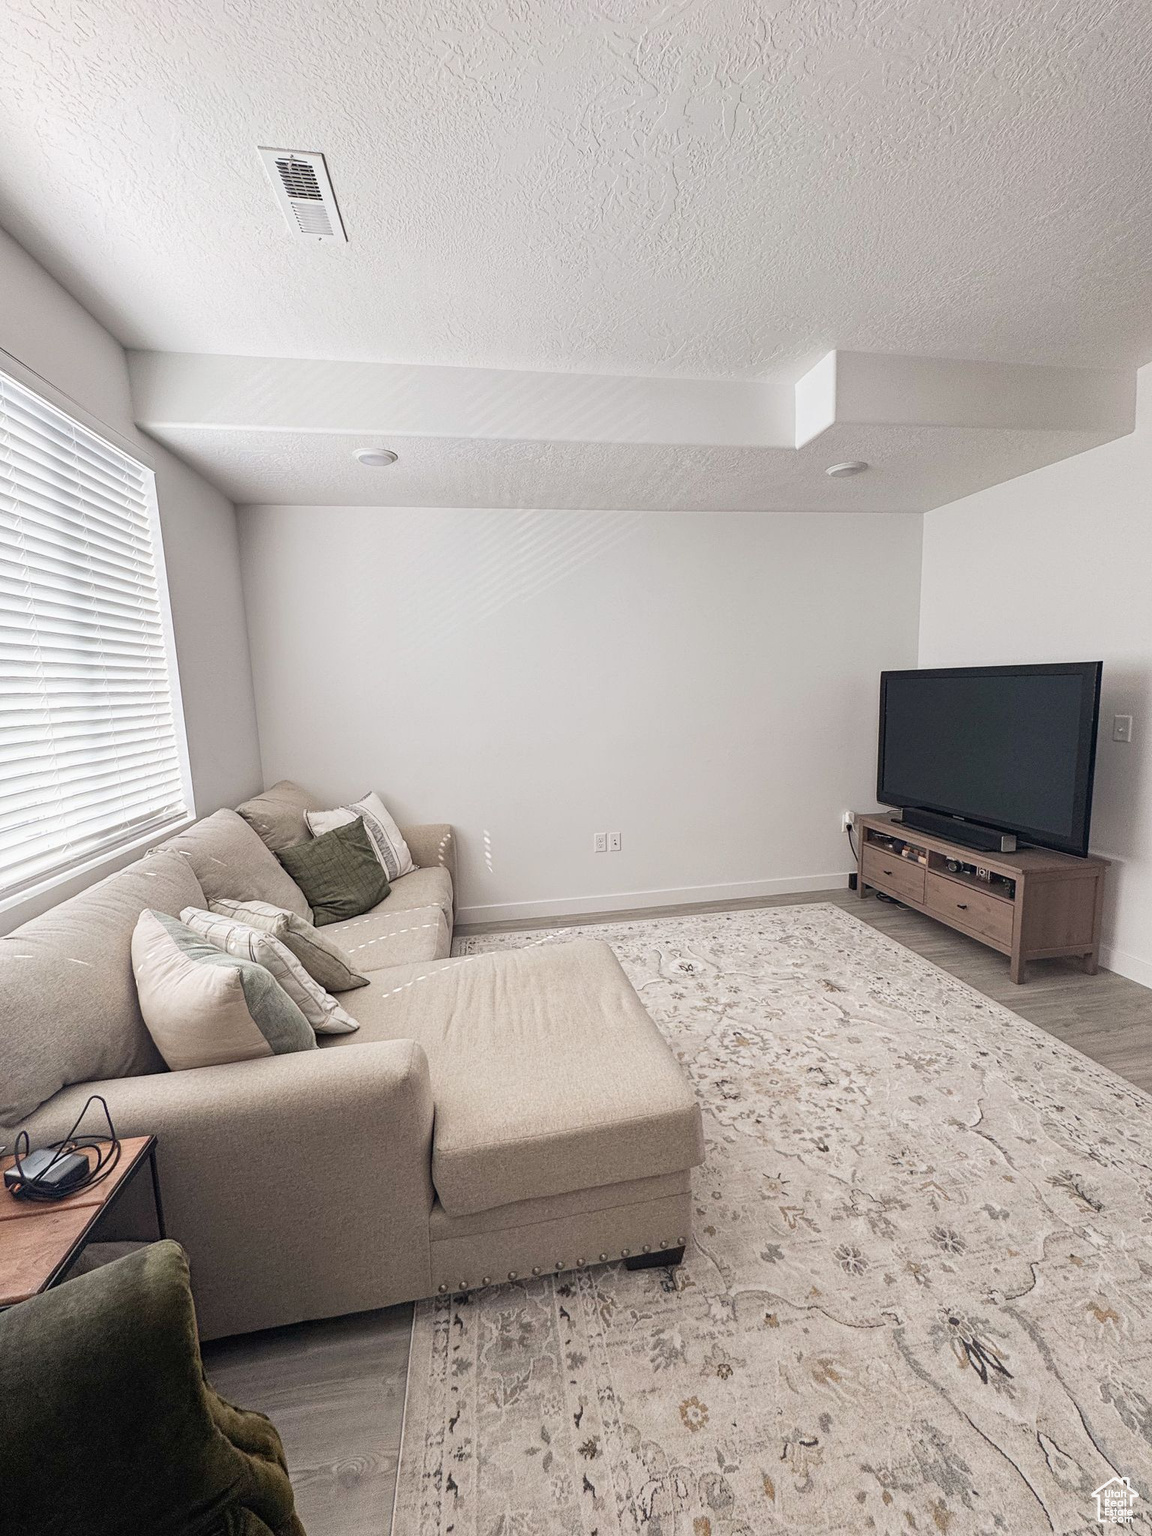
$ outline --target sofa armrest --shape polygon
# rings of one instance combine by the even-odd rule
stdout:
[[[434,1199],[430,1173],[433,1106],[427,1059],[419,1043],[403,1040],[369,1042],[196,1069],[77,1085],[57,1095],[25,1122],[34,1146],[63,1135],[90,1092],[104,1093],[120,1136],[156,1134],[160,1183],[168,1234],[182,1243],[189,1255],[201,1332],[209,1337],[372,1308],[427,1293],[430,1282],[428,1219]]]
[[[419,867],[445,867],[452,877],[454,895],[456,891],[457,879],[456,846],[453,827],[448,824],[426,824],[399,828],[410,850],[414,863]]]

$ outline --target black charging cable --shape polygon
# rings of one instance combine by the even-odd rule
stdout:
[[[23,1130],[18,1134],[14,1147],[14,1169],[21,1182],[12,1191],[14,1198],[47,1203],[63,1200],[100,1183],[112,1173],[121,1158],[121,1142],[117,1136],[106,1100],[99,1094],[90,1096],[65,1138],[46,1147],[53,1155],[45,1165],[32,1174],[25,1172],[23,1161],[31,1152],[29,1134]],[[52,1170],[65,1158],[75,1153],[84,1156],[89,1150],[95,1154],[95,1162],[89,1161],[89,1173],[84,1177],[63,1187],[46,1181]],[[76,1134],[92,1103],[99,1103],[103,1109],[109,1132],[109,1138],[79,1137]]]
[[[845,828],[853,858],[858,861],[858,855],[853,836],[851,824],[847,824]]]

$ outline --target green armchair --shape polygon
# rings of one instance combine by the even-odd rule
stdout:
[[[168,1241],[149,1246],[0,1314],[0,1527],[7,1536],[261,1536],[302,1536],[279,1436],[265,1416],[236,1409],[219,1398],[203,1375],[186,1258],[178,1244]]]

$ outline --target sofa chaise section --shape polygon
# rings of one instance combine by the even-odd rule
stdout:
[[[436,1109],[432,1143],[432,1178],[438,1200],[432,1216],[432,1276],[437,1290],[466,1288],[517,1274],[580,1267],[586,1263],[681,1247],[690,1224],[689,1170],[704,1158],[700,1112],[682,1071],[605,942],[560,939],[553,943],[389,970],[377,976],[371,988],[346,996],[347,1009],[362,1023],[358,1035],[324,1037],[325,1052],[347,1050],[356,1039],[412,1038],[426,1053]]]

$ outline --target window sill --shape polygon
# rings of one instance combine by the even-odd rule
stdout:
[[[191,825],[197,818],[191,814],[185,814],[153,828],[136,838],[111,850],[106,849],[55,873],[33,886],[0,898],[0,936],[16,927],[134,862],[159,842],[165,841]]]

